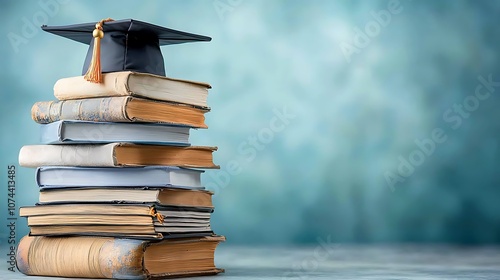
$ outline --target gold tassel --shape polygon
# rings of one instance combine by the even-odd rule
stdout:
[[[93,31],[94,42],[92,58],[86,74],[84,75],[84,79],[91,82],[96,83],[102,83],[102,76],[100,58],[100,40],[104,37],[103,26],[104,22],[114,21],[110,18],[106,18],[95,24],[95,28]]]

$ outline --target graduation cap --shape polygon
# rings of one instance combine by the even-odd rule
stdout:
[[[121,71],[131,71],[155,74],[165,76],[164,62],[160,46],[199,41],[211,41],[210,37],[193,34],[171,29],[132,19],[114,20],[108,18],[96,23],[90,23],[60,26],[42,26],[43,30],[69,39],[89,45],[82,73],[87,81],[102,83],[102,73]]]

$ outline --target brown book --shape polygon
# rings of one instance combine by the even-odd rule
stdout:
[[[209,275],[214,275],[224,271],[215,267],[213,254],[218,244],[226,239],[221,236],[214,236],[165,240],[158,242],[140,240],[98,237],[40,237],[26,236],[21,239],[18,248],[16,257],[18,270],[27,275],[62,277],[93,278],[138,279],[162,279],[166,278]]]
[[[157,101],[127,96],[116,97],[94,98],[73,100],[57,101],[44,101],[35,103],[31,109],[32,118],[35,122],[43,124],[50,123],[62,120],[75,120],[101,122],[140,122],[163,123],[183,125],[199,128],[206,128],[204,113],[208,112],[208,109],[204,109],[196,108],[192,106],[175,103]]]
[[[83,145],[29,145],[21,148],[19,156],[19,162],[21,166],[28,167],[53,166],[71,166],[104,167],[127,166],[149,166],[154,165],[173,166],[197,168],[220,168],[213,163],[213,159],[212,152],[218,149],[215,147],[203,147],[195,146],[185,147],[154,145],[142,145],[126,143],[110,143],[112,144],[94,145],[89,144]]]

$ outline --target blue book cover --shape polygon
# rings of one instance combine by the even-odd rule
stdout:
[[[78,121],[58,121],[52,123],[40,125],[40,139],[43,144],[71,144],[94,143],[102,143],[125,142],[141,144],[169,145],[176,146],[189,146],[189,131],[190,127],[161,124],[139,123],[122,123],[100,122]]]
[[[67,167],[56,166],[52,167],[41,167],[36,169],[36,182],[40,188],[83,187],[173,187],[193,189],[204,189],[201,184],[201,170],[164,166],[130,167],[117,168],[109,167]]]

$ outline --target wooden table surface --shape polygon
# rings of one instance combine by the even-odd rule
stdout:
[[[192,278],[193,279],[301,279],[448,279],[500,279],[500,247],[496,246],[467,247],[459,246],[433,245],[349,245],[338,244],[288,248],[244,247],[236,247],[225,244],[216,250],[216,265],[226,269],[226,273],[214,277]],[[29,277],[19,273],[8,272],[5,256],[2,249],[0,279],[66,279],[33,276]]]

